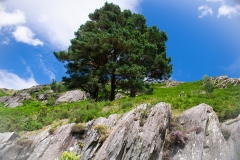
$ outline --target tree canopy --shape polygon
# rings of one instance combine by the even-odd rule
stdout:
[[[65,64],[69,77],[63,77],[63,81],[70,87],[79,87],[89,93],[92,98],[97,99],[99,91],[106,88],[109,83],[110,87],[109,99],[114,100],[116,90],[120,88],[130,92],[130,96],[134,97],[138,91],[144,90],[145,82],[158,80],[167,79],[171,76],[172,70],[171,58],[166,56],[166,48],[165,43],[167,40],[167,36],[165,32],[159,30],[156,26],[151,27],[147,27],[146,20],[143,15],[133,13],[129,10],[122,11],[118,5],[106,2],[102,8],[96,9],[94,13],[89,14],[89,21],[82,25],[80,27],[75,34],[75,38],[71,40],[71,44],[67,51],[54,52],[55,57]]]

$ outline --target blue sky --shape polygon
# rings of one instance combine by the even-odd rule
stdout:
[[[199,80],[206,74],[210,76],[219,76],[224,74],[230,77],[240,77],[240,1],[235,0],[132,0],[111,0],[110,2],[117,4],[123,9],[129,9],[133,12],[143,14],[147,20],[148,26],[156,25],[161,30],[166,32],[168,36],[167,47],[167,56],[172,57],[173,71],[171,79],[185,82]],[[74,38],[74,33],[80,26],[88,20],[88,14],[104,5],[105,0],[89,0],[84,2],[79,0],[53,0],[49,1],[45,0],[23,0],[19,1],[7,0],[0,0],[0,88],[19,89],[27,88],[39,84],[49,84],[53,78],[60,82],[63,75],[66,75],[64,65],[56,60],[53,54],[54,51],[66,50],[70,44],[70,39]]]

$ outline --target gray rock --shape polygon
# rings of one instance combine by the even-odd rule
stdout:
[[[121,93],[117,93],[115,96],[115,100],[122,98],[123,98],[123,95]]]
[[[13,132],[7,132],[5,133],[0,133],[0,144],[6,142],[15,140],[15,139],[20,137],[17,133]]]
[[[182,125],[184,130],[187,134],[189,140],[185,146],[186,147],[175,146],[173,150],[172,157],[173,160],[177,160],[181,159],[186,160],[216,160],[214,159],[231,160],[230,156],[231,154],[226,141],[223,136],[221,131],[219,122],[216,114],[211,107],[205,104],[201,104],[186,111],[176,120]]]
[[[143,160],[152,159],[161,159],[161,151],[163,146],[166,133],[167,129],[169,126],[171,114],[170,105],[163,103],[159,103],[148,111],[149,113],[148,117],[146,118],[143,126],[140,125],[141,119],[141,114],[144,109],[146,105],[138,107],[138,109],[131,111],[127,113],[118,121],[116,126],[112,130],[109,136],[97,153],[94,159],[97,160],[107,159],[112,160],[120,160],[139,159]]]
[[[31,99],[30,95],[28,94],[30,93],[23,92],[21,93],[15,93],[11,96],[6,96],[8,97],[4,99],[5,101],[4,103],[6,107],[15,108],[13,107],[21,106],[23,101],[28,100],[26,99]]]
[[[71,90],[73,91],[69,91],[65,93],[56,100],[56,103],[67,102],[76,102],[81,100],[85,100],[86,99],[86,95],[83,91],[79,90]]]
[[[11,96],[2,96],[4,97],[0,97],[0,102],[1,102],[5,103],[7,100],[11,98]]]
[[[69,125],[64,125],[58,128],[57,129],[54,133],[55,134],[49,134],[48,129],[49,131],[49,128],[46,130],[37,135],[30,138],[29,139],[33,141],[33,144],[35,144],[35,147],[31,154],[28,158],[28,160],[54,160],[58,157],[60,156],[63,151],[67,151],[71,147],[78,149],[78,145],[76,137],[74,137],[70,134],[71,130],[71,126],[74,124],[67,124]]]
[[[47,100],[47,95],[45,94],[40,94],[36,96],[37,100],[42,101]]]
[[[224,136],[227,141],[227,143],[228,147],[231,152],[231,154],[229,156],[230,159],[235,160],[239,160],[240,158],[240,116],[237,117],[237,118],[231,121],[227,121],[227,122],[221,124],[221,129]]]
[[[7,132],[9,133],[4,133],[0,134],[0,159],[3,160],[25,160],[29,157],[32,152],[33,147],[32,145],[32,141],[27,139],[22,139],[18,138],[21,137],[17,134],[13,132]]]

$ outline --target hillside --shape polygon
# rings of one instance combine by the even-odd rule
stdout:
[[[225,160],[239,160],[240,135],[239,131],[240,127],[240,123],[239,118],[227,123],[219,123],[217,116],[211,107],[205,104],[201,104],[192,108],[187,110],[177,118],[172,117],[171,108],[169,104],[162,102],[155,105],[145,104],[139,105],[134,109],[122,115],[117,114],[113,114],[106,118],[101,117],[86,123],[70,124],[55,123],[51,126],[45,127],[41,130],[20,136],[14,132],[0,133],[0,160],[54,160],[58,159],[63,160],[80,160],[92,160],[127,160],[131,159],[138,160],[212,160],[220,159]]]
[[[153,93],[139,95],[133,99],[123,93],[119,93],[120,97],[123,96],[123,97],[113,101],[105,101],[93,102],[85,97],[83,96],[81,101],[75,102],[60,102],[56,104],[56,100],[67,92],[55,93],[51,90],[50,85],[45,85],[37,86],[14,93],[12,97],[22,102],[17,102],[20,106],[13,108],[3,107],[7,105],[2,102],[6,99],[5,95],[9,95],[9,92],[1,91],[0,104],[0,132],[16,131],[16,132],[37,130],[56,121],[63,119],[68,119],[69,123],[73,122],[77,123],[90,121],[99,117],[107,117],[112,114],[122,114],[134,108],[139,104],[148,103],[154,105],[160,102],[165,102],[170,104],[174,116],[177,116],[185,110],[202,103],[205,103],[213,107],[213,109],[217,114],[220,121],[224,121],[238,116],[240,112],[240,104],[238,100],[240,99],[240,90],[239,79],[233,79],[225,76],[212,78],[215,84],[215,89],[213,93],[206,93],[203,89],[202,84],[203,84],[202,80],[194,82],[181,83],[173,81],[167,81],[160,83],[153,83]]]

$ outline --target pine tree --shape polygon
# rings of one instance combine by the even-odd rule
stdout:
[[[128,10],[121,11],[120,7],[111,3],[106,3],[102,8],[96,9],[94,13],[89,14],[90,20],[81,26],[75,34],[75,38],[71,40],[71,44],[67,51],[54,52],[57,59],[66,63],[67,73],[71,76],[67,77],[63,77],[63,81],[71,87],[79,87],[88,92],[93,99],[97,99],[99,90],[106,87],[107,84],[110,83],[110,94],[109,99],[114,101],[116,89],[119,87],[130,91],[130,96],[134,97],[138,91],[144,90],[144,80],[149,81],[167,79],[170,77],[172,70],[171,59],[166,57],[166,50],[165,43],[167,39],[166,33],[161,31],[155,26],[151,27],[147,27],[146,20],[142,15],[132,13]]]

